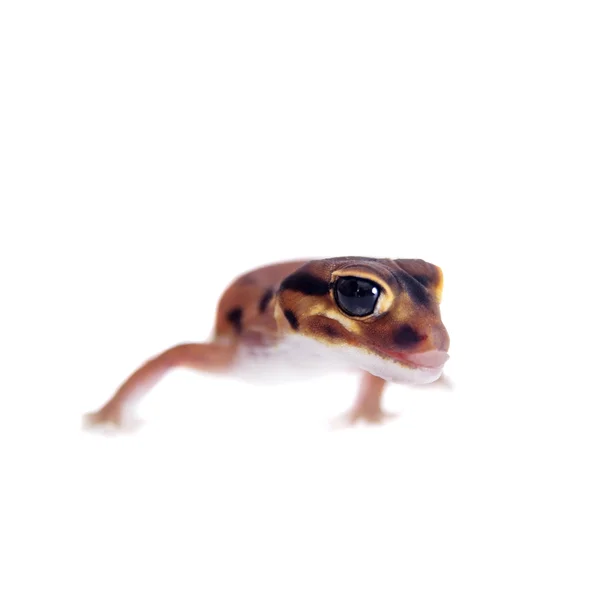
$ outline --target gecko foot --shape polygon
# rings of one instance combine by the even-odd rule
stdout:
[[[97,411],[88,413],[83,416],[83,427],[86,429],[96,429],[126,431],[132,431],[138,429],[142,421],[129,417],[125,419],[121,409],[113,406],[105,406]]]
[[[365,410],[365,407],[359,407],[353,407],[350,411],[339,416],[333,420],[332,424],[334,428],[353,426],[362,421],[370,425],[380,425],[398,417],[398,414],[385,411],[379,408],[375,410]]]

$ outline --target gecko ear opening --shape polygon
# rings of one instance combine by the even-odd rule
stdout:
[[[443,288],[443,273],[440,267],[420,259],[395,259],[394,262],[401,268],[427,288],[433,295],[438,305],[441,301]]]

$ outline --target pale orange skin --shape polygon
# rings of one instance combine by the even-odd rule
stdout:
[[[86,415],[87,425],[110,423],[118,426],[122,424],[123,408],[132,399],[156,384],[170,370],[177,367],[186,367],[208,372],[226,373],[231,368],[240,349],[245,346],[274,346],[288,335],[300,334],[326,344],[331,348],[354,348],[397,360],[406,367],[414,357],[447,352],[450,340],[440,317],[439,305],[442,287],[442,272],[435,265],[416,259],[377,259],[361,257],[342,257],[329,259],[280,263],[265,266],[240,276],[224,292],[218,304],[214,338],[206,343],[188,343],[175,346],[146,362],[126,380],[107,403],[96,412]],[[360,318],[351,318],[341,312],[334,299],[331,289],[334,278],[348,274],[367,278],[378,283],[385,291],[385,305],[381,314]],[[381,400],[386,381],[365,369],[357,400],[348,417],[348,421],[382,422],[388,415],[381,409]]]

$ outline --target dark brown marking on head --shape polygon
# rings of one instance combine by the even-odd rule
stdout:
[[[409,275],[426,288],[431,296],[431,300],[437,302],[441,299],[441,285],[443,278],[441,271],[436,265],[427,262],[421,259],[395,259],[394,262],[403,272]],[[400,280],[403,279],[401,275],[396,277]]]
[[[292,310],[288,309],[284,310],[284,315],[288,322],[292,328],[292,329],[297,330],[299,329],[299,325],[298,320],[296,316]]]
[[[258,306],[260,314],[264,314],[266,310],[269,303],[273,297],[274,293],[272,289],[267,289],[261,298]]]
[[[294,273],[283,280],[280,286],[280,291],[286,290],[297,291],[306,295],[315,296],[321,296],[326,295],[329,291],[329,283],[308,273],[298,272],[300,273]]]
[[[431,301],[431,297],[425,286],[414,277],[403,273],[399,278],[410,297],[415,303],[425,306],[429,305]]]
[[[428,276],[424,275],[413,275],[414,279],[415,279],[422,285],[427,288],[432,284],[431,280]]]
[[[235,307],[227,312],[226,316],[227,320],[231,323],[237,333],[240,334],[242,330],[242,323],[243,309],[240,307]]]
[[[394,333],[393,338],[395,344],[402,348],[409,348],[414,346],[425,339],[427,336],[419,334],[413,327],[407,325],[403,325]]]
[[[349,332],[339,323],[337,321],[322,315],[312,315],[303,320],[302,329],[307,335],[332,342],[350,337]]]
[[[339,333],[333,326],[329,325],[325,325],[322,330],[325,335],[332,338],[336,338],[341,337]]]

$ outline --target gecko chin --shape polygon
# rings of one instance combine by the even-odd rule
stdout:
[[[415,354],[391,352],[386,352],[378,348],[372,352],[363,352],[363,363],[362,368],[381,378],[394,383],[423,384],[433,383],[442,375],[444,365],[448,358],[447,352],[433,351]]]
[[[441,376],[447,357],[446,353],[395,353],[373,348],[343,344],[334,345],[298,333],[289,335],[273,347],[243,347],[239,353],[236,367],[231,371],[244,379],[267,381],[279,381],[285,378],[311,376],[328,373],[332,371],[363,370],[390,382],[421,385],[434,382]]]
[[[367,371],[374,375],[391,382],[413,384],[427,384],[436,381],[442,374],[444,365],[449,358],[446,352],[436,350],[417,353],[406,353],[390,351],[378,347],[354,346],[349,344],[337,345],[333,347],[320,341],[310,341],[304,338],[305,343],[314,344],[320,348],[321,359],[326,359],[328,354],[332,361],[349,368]],[[295,339],[304,337],[298,334]]]

